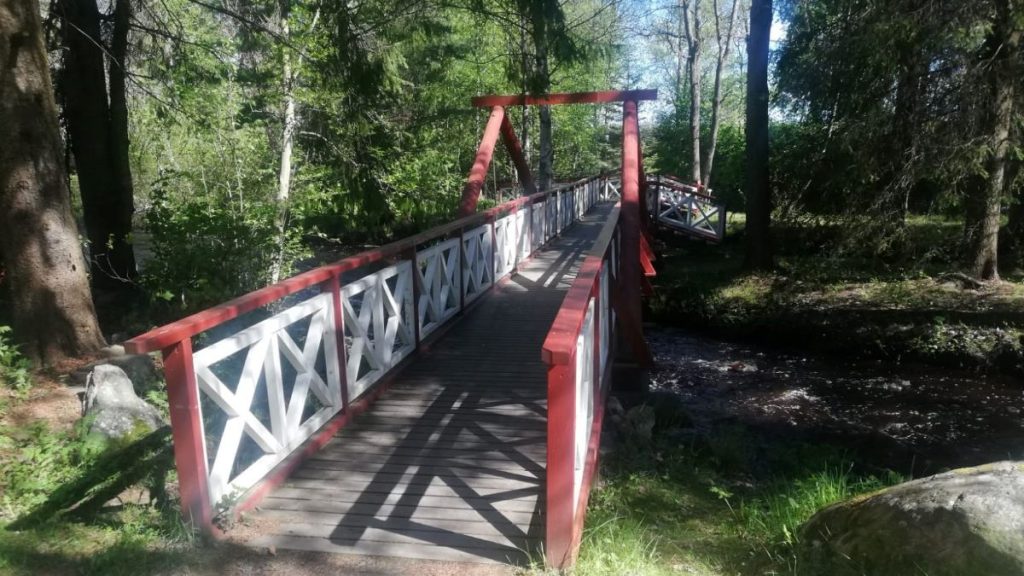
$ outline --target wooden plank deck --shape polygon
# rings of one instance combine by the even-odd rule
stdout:
[[[520,272],[498,285],[425,352],[417,357],[367,413],[360,416],[264,500],[257,517],[265,531],[250,543],[255,546],[327,552],[456,561],[522,563],[538,551],[542,540],[546,439],[546,369],[541,360],[541,345],[580,263],[598,235],[611,207],[597,204],[587,216],[521,266]]]

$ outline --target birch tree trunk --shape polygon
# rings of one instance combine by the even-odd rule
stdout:
[[[700,63],[701,59],[701,29],[700,0],[693,0],[684,3],[683,14],[685,31],[688,48],[688,72],[690,87],[690,138],[692,147],[691,172],[691,178],[694,183],[701,183],[701,147],[700,143],[701,121],[700,117],[702,92]],[[692,5],[692,17],[690,15]]]
[[[718,0],[713,0],[713,6],[715,18],[715,27],[718,50],[714,80],[711,122],[709,142],[702,165],[702,177],[701,181],[704,187],[710,187],[710,180],[713,168],[714,158],[716,152],[721,121],[720,114],[724,97],[722,93],[722,76],[725,64],[728,58],[731,45],[738,0],[732,0],[724,37],[721,29]]]
[[[278,237],[278,251],[274,261],[271,276],[272,283],[276,283],[280,280],[284,263],[292,173],[292,160],[296,122],[294,90],[294,76],[291,59],[291,49],[285,45],[282,49],[282,85],[284,97],[283,122],[280,163],[279,164],[279,185],[275,200],[277,205],[276,225]],[[286,41],[290,39],[290,0],[281,0],[279,4],[280,8],[280,34]]]

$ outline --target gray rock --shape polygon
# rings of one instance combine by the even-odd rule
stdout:
[[[101,365],[113,365],[123,370],[133,385],[138,394],[143,396],[151,390],[162,388],[164,382],[162,373],[156,366],[154,359],[148,355],[122,355],[110,357],[82,368],[72,373],[68,379],[67,385],[82,387],[86,386],[88,378],[95,368]]]
[[[142,430],[149,431],[157,429],[165,424],[159,412],[136,395],[132,382],[121,368],[108,364],[100,364],[91,371],[87,380],[83,403],[83,415],[93,417],[89,432],[98,433],[109,438],[122,438]]]
[[[801,552],[805,567],[813,567],[812,574],[835,574],[1024,575],[1024,462],[1000,462],[977,467],[956,470],[902,484],[831,506],[817,513],[801,528]]]

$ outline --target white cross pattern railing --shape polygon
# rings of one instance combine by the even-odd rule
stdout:
[[[328,438],[330,425],[341,413],[364,405],[383,388],[378,385],[436,332],[596,203],[604,180],[592,179],[510,201],[496,208],[443,225],[413,237],[324,266],[157,329],[125,343],[134,354],[163,351],[182,504],[196,524],[209,525],[215,511],[258,499],[257,487],[276,467],[288,465],[290,454],[321,437]],[[241,330],[227,324],[249,313],[257,317]],[[208,345],[193,353],[193,340],[201,334]]]
[[[657,179],[647,181],[648,190],[647,201],[649,213],[656,215],[657,222],[665,227],[687,233],[710,241],[719,242],[724,238],[726,219],[725,207],[717,202],[710,194],[695,187],[677,182],[660,175]]]

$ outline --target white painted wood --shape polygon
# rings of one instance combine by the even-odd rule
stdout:
[[[487,224],[463,233],[462,280],[462,286],[465,304],[470,303],[482,294],[493,284],[495,267],[493,263],[494,259],[494,252],[492,238],[492,224]]]
[[[459,238],[453,238],[417,252],[417,261],[416,270],[421,289],[419,297],[419,307],[417,315],[421,338],[429,334],[459,312],[462,276],[461,252]]]
[[[324,293],[299,303],[276,315],[208,346],[192,355],[199,389],[224,413],[224,427],[216,444],[208,479],[211,503],[215,506],[252,486],[330,418],[341,409],[340,380],[337,368],[337,348],[332,295]],[[245,349],[245,357],[233,392],[213,371],[214,366]],[[238,464],[239,450],[246,435],[264,452],[252,462]],[[308,318],[309,322],[301,350],[287,331],[293,324]],[[282,356],[296,371],[295,381],[289,383],[290,395],[286,399],[281,360]],[[311,388],[322,407],[307,420],[301,420]],[[322,347],[324,351],[326,381],[316,370],[316,360]],[[253,411],[258,401],[269,417],[269,424],[260,420]],[[205,419],[218,420],[218,415],[207,414]],[[258,394],[262,380],[264,397]]]
[[[577,339],[576,353],[575,386],[576,405],[574,427],[575,436],[574,449],[574,504],[578,504],[593,421],[594,401],[594,325],[594,300],[592,297],[588,303],[587,310],[582,327]]]
[[[516,212],[516,230],[517,240],[516,261],[517,263],[526,259],[532,253],[531,240],[531,232],[532,228],[531,223],[530,210],[527,205]]]
[[[511,214],[495,221],[495,278],[500,279],[509,274],[514,268],[516,261],[516,244],[517,240],[516,227],[516,214]]]
[[[547,239],[546,228],[546,202],[539,202],[532,205],[531,210],[531,219],[530,223],[531,229],[531,252],[536,250],[545,243]]]
[[[350,401],[355,399],[367,390],[388,371],[415,349],[415,339],[411,322],[415,321],[413,306],[412,262],[406,261],[366,276],[342,288],[342,299],[346,339],[350,344],[347,356],[347,382]],[[368,368],[367,372],[360,376],[360,368],[365,360]],[[395,289],[391,288],[389,282],[395,278]]]

